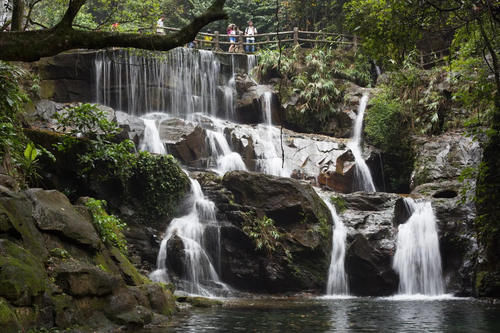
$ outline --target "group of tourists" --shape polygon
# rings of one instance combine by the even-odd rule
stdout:
[[[257,29],[253,24],[252,20],[249,20],[244,32],[241,31],[236,24],[229,24],[226,31],[229,38],[230,45],[228,51],[229,52],[242,53],[245,51],[249,53],[255,52],[255,36],[257,33]],[[166,34],[165,33],[164,21],[165,17],[163,14],[158,20],[156,26],[156,33],[162,35]],[[203,47],[211,48],[212,44],[213,37],[209,35],[205,35],[203,39]],[[246,40],[245,50],[241,49],[237,41],[239,34],[243,34]],[[197,46],[196,41],[192,41],[185,46],[193,48]],[[207,33],[211,35],[211,31],[212,30],[208,29]]]
[[[257,30],[253,24],[252,20],[248,20],[248,25],[244,32],[244,35],[246,39],[245,52],[255,52],[255,35],[257,34]],[[235,52],[242,53],[243,50],[238,49],[237,42],[237,37],[243,32],[234,24],[229,24],[227,28],[227,35],[229,35],[230,46],[228,52]]]

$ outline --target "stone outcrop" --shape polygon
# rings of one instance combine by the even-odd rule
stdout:
[[[89,329],[98,329],[125,326],[137,328],[156,321],[165,323],[176,308],[172,292],[164,286],[153,283],[139,273],[123,254],[116,248],[100,240],[86,206],[72,205],[61,192],[37,189],[15,192],[3,188],[0,192],[0,304],[2,332],[16,332],[33,328],[55,328],[64,329],[77,325]]]
[[[275,293],[288,291],[311,290],[321,293],[326,283],[331,243],[331,216],[328,209],[310,186],[292,179],[245,172],[229,172],[221,179],[211,174],[202,173],[195,175],[202,185],[206,195],[215,202],[218,208],[217,218],[221,224],[222,266],[221,279],[240,290]],[[281,236],[272,243],[274,250],[258,249],[245,227],[252,226],[264,217],[271,218],[275,227]]]

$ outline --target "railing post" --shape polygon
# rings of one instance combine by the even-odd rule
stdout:
[[[353,38],[353,47],[354,51],[357,51],[358,44],[358,40],[357,35],[354,35]]]
[[[214,38],[215,46],[214,51],[218,51],[220,49],[219,44],[219,31],[215,31],[214,34],[215,34]]]
[[[293,38],[294,46],[300,45],[299,44],[299,32],[298,27],[294,27],[293,32]]]
[[[243,33],[241,30],[239,33],[239,38],[238,42],[239,46],[239,51],[240,53],[244,53],[244,47],[243,43],[244,43]]]
[[[421,52],[420,54],[420,63],[422,68],[424,68],[424,56]]]

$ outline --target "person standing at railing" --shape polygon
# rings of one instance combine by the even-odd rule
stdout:
[[[227,33],[229,36],[230,46],[228,52],[234,52],[236,40],[236,25],[234,24],[230,24],[227,29]]]
[[[164,27],[164,23],[165,15],[162,15],[158,20],[156,26],[156,30],[157,34],[164,35],[165,33]]]
[[[245,30],[246,39],[246,43],[251,43],[253,44],[251,45],[246,45],[245,48],[246,52],[255,52],[255,46],[253,43],[255,43],[255,34],[257,34],[257,30],[253,25],[252,19],[248,21],[248,26]]]

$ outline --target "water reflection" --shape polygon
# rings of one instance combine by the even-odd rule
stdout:
[[[410,300],[399,300],[374,298],[318,299],[308,298],[274,299],[244,299],[228,301],[223,308],[195,309],[176,316],[167,331],[172,332],[334,332],[500,332],[500,305],[489,304],[472,299]]]

